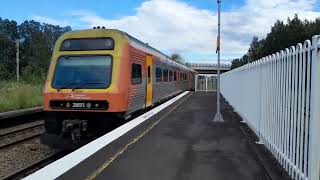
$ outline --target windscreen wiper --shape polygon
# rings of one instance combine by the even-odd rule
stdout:
[[[57,88],[57,91],[60,91],[62,89],[72,89],[75,87],[70,87],[70,85],[73,85],[77,83],[71,82],[68,83],[65,83],[64,86]]]
[[[75,89],[78,89],[85,88],[79,85],[86,85],[91,84],[89,85],[100,84],[104,84],[106,83],[98,82],[89,82],[79,83],[75,83],[71,82],[73,83],[68,83],[63,86],[58,88],[57,90],[60,91],[60,89],[72,89],[73,92]],[[78,85],[76,86],[68,86],[70,85]]]
[[[84,82],[86,83],[81,83],[84,84],[105,84],[102,82]]]
[[[99,84],[103,84],[105,83],[97,82],[85,82],[83,83],[78,83],[76,84],[87,85],[92,85]],[[77,89],[86,88],[84,87],[76,86],[72,88],[72,90]]]

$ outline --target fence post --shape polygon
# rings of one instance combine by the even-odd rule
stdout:
[[[198,75],[195,75],[195,91],[197,91],[198,81]]]
[[[320,163],[319,165],[320,156],[319,158],[320,152],[319,144],[320,136],[320,108],[320,65],[319,42],[320,36],[314,36],[312,39],[312,56],[311,79],[311,90],[310,101],[311,99],[310,106],[310,121],[309,128],[310,126],[309,133],[309,155],[308,162],[309,160],[308,167],[308,179],[313,180],[319,180],[319,173]]]

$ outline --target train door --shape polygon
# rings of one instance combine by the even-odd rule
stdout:
[[[146,99],[146,107],[148,107],[152,105],[153,94],[152,89],[152,57],[151,55],[147,55],[146,58],[146,63],[147,75],[146,82],[147,80],[146,84],[147,82],[146,90],[147,94]]]

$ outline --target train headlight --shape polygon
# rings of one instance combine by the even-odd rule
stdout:
[[[104,45],[105,43],[105,47],[109,47],[113,46],[113,40],[109,39],[106,39]]]
[[[86,106],[87,108],[91,108],[92,104],[91,106],[91,103],[87,103]]]
[[[69,48],[71,46],[71,42],[69,41],[65,41],[62,46],[65,48]]]
[[[68,101],[66,104],[67,109],[68,108],[70,107],[70,103]]]

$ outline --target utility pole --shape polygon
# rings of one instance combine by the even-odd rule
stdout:
[[[19,69],[20,69],[19,65],[20,67],[19,62],[19,40],[16,40],[16,78],[18,82],[20,77],[19,76]]]
[[[217,111],[213,121],[216,122],[224,122],[223,118],[220,111],[220,24],[221,4],[221,0],[217,0],[218,8],[218,29],[217,44],[217,48],[216,52],[218,53],[218,60],[217,77]]]

